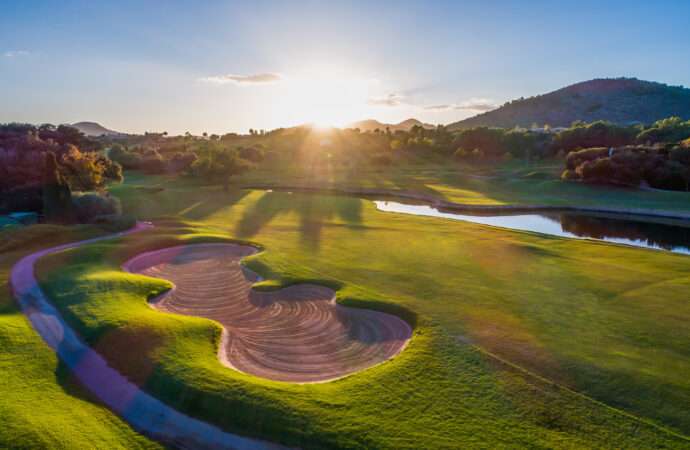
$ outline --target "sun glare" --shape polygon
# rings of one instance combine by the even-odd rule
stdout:
[[[285,111],[295,123],[311,123],[315,128],[322,129],[337,127],[341,127],[367,116],[368,105],[367,101],[376,85],[376,80],[356,76],[332,69],[320,69],[305,71],[286,80],[285,87],[287,91],[281,103],[289,107],[290,111]]]

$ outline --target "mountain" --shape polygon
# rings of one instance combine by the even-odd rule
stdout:
[[[87,122],[85,121],[72,124],[72,127],[76,128],[87,136],[93,137],[106,136],[122,136],[126,134],[122,133],[108,129],[99,124],[95,122]]]
[[[373,119],[370,119],[356,122],[347,126],[350,128],[359,128],[361,132],[372,131],[376,129],[383,131],[388,128],[392,131],[402,130],[403,131],[407,131],[416,125],[422,126],[423,128],[432,129],[437,127],[433,125],[424,123],[414,118],[411,118],[396,124],[386,124]]]
[[[510,128],[516,126],[526,127],[548,124],[553,127],[566,126],[577,120],[588,122],[604,120],[619,124],[648,123],[671,116],[679,116],[685,119],[690,119],[690,89],[680,86],[674,86],[631,78],[617,78],[615,79],[596,79],[579,83],[548,93],[525,99],[521,98],[507,103],[497,109],[448,125],[451,130],[481,126],[486,126]]]

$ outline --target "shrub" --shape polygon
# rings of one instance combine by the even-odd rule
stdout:
[[[566,168],[570,170],[575,170],[579,166],[585,162],[600,158],[608,155],[610,149],[602,147],[597,147],[576,151],[570,152],[566,158]]]
[[[655,147],[627,146],[614,149],[612,153],[604,149],[588,149],[576,152],[572,152],[568,155],[566,171],[561,175],[564,180],[580,179],[587,182],[608,183],[637,186],[644,182],[655,188],[675,190],[688,190],[688,184],[690,180],[690,150],[679,147],[675,147],[669,150],[663,147]]]
[[[201,178],[209,182],[222,184],[224,189],[228,190],[230,180],[233,176],[241,174],[249,170],[254,167],[253,163],[239,157],[237,151],[225,148],[221,148],[207,151],[190,167],[189,173],[194,176]]]
[[[198,159],[197,153],[189,152],[178,152],[173,155],[173,158],[169,161],[168,165],[168,169],[173,172],[182,172],[186,170],[194,164]]]
[[[568,151],[577,149],[599,147],[614,147],[627,145],[635,143],[637,131],[634,127],[623,127],[602,121],[587,124],[579,124],[566,130],[559,132],[555,137],[552,145],[555,150],[564,150]]]
[[[598,182],[604,182],[612,180],[614,177],[614,166],[609,158],[602,158],[589,161],[586,161],[576,168],[576,172],[580,177],[586,180]]]
[[[239,150],[239,157],[246,160],[254,163],[258,163],[264,160],[264,151],[258,148],[252,147],[246,147]]]
[[[167,166],[164,161],[163,158],[157,150],[153,149],[149,149],[144,152],[142,156],[142,161],[140,166],[141,170],[149,174],[159,174],[167,172]]]
[[[678,117],[672,117],[655,122],[651,127],[640,132],[637,136],[637,142],[644,144],[646,143],[651,144],[665,142],[678,142],[690,138],[690,120],[684,121]]]
[[[477,160],[481,160],[484,156],[484,151],[478,148],[475,148],[471,153],[471,155],[472,159]]]
[[[457,159],[464,159],[466,158],[468,154],[467,151],[462,148],[458,148],[454,153],[454,157]]]
[[[133,170],[140,169],[142,164],[143,159],[141,155],[135,152],[130,151],[126,149],[119,145],[114,145],[111,149],[109,153],[109,157],[114,161],[118,163],[125,169],[129,170]]]
[[[108,194],[88,193],[79,193],[72,196],[72,202],[75,213],[78,220],[83,223],[92,223],[107,217],[115,217],[121,215],[121,205],[119,199]]]

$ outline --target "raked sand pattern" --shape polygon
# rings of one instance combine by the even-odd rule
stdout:
[[[301,284],[270,292],[254,290],[251,285],[260,278],[241,265],[241,259],[258,251],[251,246],[232,244],[197,244],[173,247],[141,254],[124,264],[125,270],[171,281],[176,287],[152,302],[152,306],[161,311],[208,318],[219,322],[224,329],[219,358],[225,365],[245,373],[273,380],[298,383],[322,382],[337,379],[383,362],[397,355],[405,346],[412,334],[410,326],[397,316],[367,309],[351,308],[336,304],[334,290],[313,284]]]

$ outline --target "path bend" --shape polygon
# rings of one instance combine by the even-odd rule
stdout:
[[[104,358],[82,341],[78,335],[65,321],[41,289],[35,276],[35,264],[38,259],[49,254],[103,240],[110,239],[151,228],[151,224],[139,223],[130,230],[105,236],[57,246],[42,250],[24,257],[13,266],[10,276],[11,289],[21,308],[35,329],[84,386],[112,411],[123,419],[139,432],[168,445],[181,448],[256,450],[261,449],[284,449],[280,445],[225,432],[215,426],[183,414],[148,394],[110,366]]]

